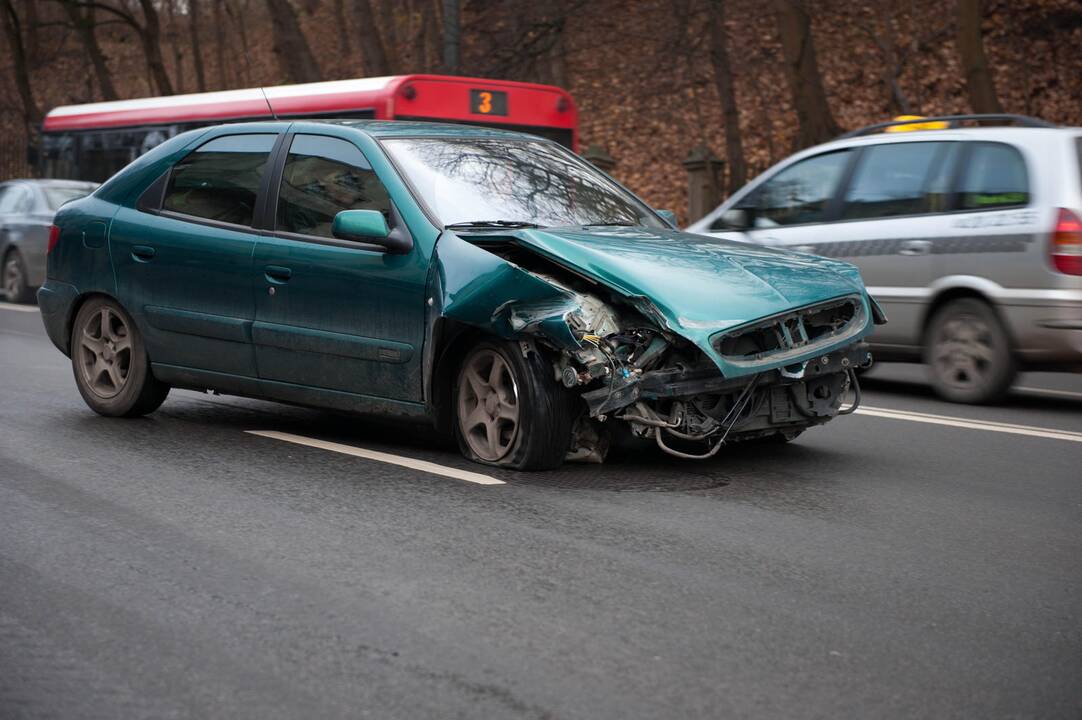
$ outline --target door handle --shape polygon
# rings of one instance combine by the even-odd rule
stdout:
[[[145,262],[149,261],[154,258],[156,252],[153,247],[141,245],[136,245],[131,248],[131,253],[134,259],[138,261]]]
[[[911,240],[903,242],[897,254],[908,256],[921,256],[931,253],[932,243],[926,240]]]
[[[287,267],[272,265],[265,266],[265,276],[272,282],[283,283],[289,280],[292,275],[291,269]]]

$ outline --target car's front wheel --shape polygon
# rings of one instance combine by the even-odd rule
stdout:
[[[523,470],[538,470],[555,468],[563,462],[570,444],[576,398],[556,381],[550,365],[535,348],[524,352],[522,346],[516,343],[484,340],[467,352],[459,368],[453,394],[456,434],[460,448],[466,457],[481,463]]]
[[[80,309],[73,324],[71,340],[71,357],[76,384],[84,400],[90,408],[101,415],[115,417],[138,417],[154,411],[164,402],[170,387],[154,378],[141,336],[129,315],[115,302],[106,298],[90,298]]]
[[[930,370],[933,387],[940,396],[950,401],[968,403],[988,403],[1003,399],[1017,374],[1008,333],[992,308],[986,303],[974,298],[964,298],[949,302],[937,311],[931,321],[924,350],[926,362]]]
[[[28,303],[32,298],[31,288],[28,284],[28,277],[24,261],[17,250],[11,249],[4,259],[2,269],[3,289],[9,303]]]

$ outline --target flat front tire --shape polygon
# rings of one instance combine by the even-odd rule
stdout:
[[[521,470],[539,470],[557,468],[564,460],[570,444],[576,397],[556,382],[550,363],[534,348],[524,352],[519,343],[485,340],[477,344],[466,353],[458,369],[452,397],[456,436],[463,456],[480,463]]]
[[[71,340],[71,359],[77,387],[87,405],[100,415],[112,417],[138,417],[154,411],[164,402],[170,387],[157,380],[151,373],[149,360],[137,327],[123,308],[114,301],[106,298],[92,298],[82,305],[73,324]]]
[[[1016,374],[1016,366],[1007,331],[993,309],[986,302],[973,298],[962,298],[948,303],[936,312],[930,323],[924,350],[925,362],[929,367],[933,388],[942,398],[955,402],[978,404],[995,402],[1003,398],[1010,388]]]

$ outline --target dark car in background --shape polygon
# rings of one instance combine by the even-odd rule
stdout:
[[[45,263],[52,220],[57,210],[68,201],[86,196],[97,187],[97,183],[59,180],[12,180],[0,184],[0,283],[9,302],[28,302],[33,298],[34,290],[45,281]]]

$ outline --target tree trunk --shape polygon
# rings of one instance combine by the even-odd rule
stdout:
[[[826,141],[838,135],[840,130],[831,113],[818,66],[810,19],[801,0],[775,0],[775,4],[779,33],[784,55],[787,78],[799,124],[797,143],[798,149]]]
[[[284,79],[294,83],[316,82],[322,79],[319,66],[306,39],[300,29],[296,13],[288,0],[266,0],[271,17],[273,36],[273,50],[278,62],[281,75]]]
[[[42,114],[34,98],[25,50],[23,45],[21,21],[11,0],[0,0],[0,20],[3,24],[13,63],[17,89],[22,103],[24,120],[30,133],[36,133],[37,127],[42,118]]]
[[[350,41],[350,33],[345,11],[345,7],[344,0],[334,0],[333,10],[338,33],[338,54],[341,62],[350,63],[349,59],[352,53]],[[350,72],[346,74],[351,77],[356,73]]]
[[[144,15],[144,23],[142,31],[138,33],[141,39],[149,71],[160,95],[174,95],[174,89],[165,67],[161,52],[161,33],[159,17],[154,5],[154,0],[138,0]]]
[[[111,75],[104,55],[97,40],[96,31],[95,11],[93,7],[82,8],[73,0],[65,0],[62,4],[80,39],[92,68],[103,99],[108,100],[117,100],[119,96],[113,84]]]
[[[727,191],[730,195],[745,184],[747,173],[738,110],[728,49],[727,31],[725,25],[725,0],[710,0],[710,56],[724,120],[726,151],[726,159],[729,167]]]
[[[222,10],[222,4],[224,0],[214,0],[213,10],[214,26],[215,48],[215,55],[217,67],[217,81],[218,89],[226,89],[229,85],[226,74],[225,41],[225,19]]]
[[[196,79],[196,87],[199,92],[205,92],[207,88],[201,46],[199,24],[199,5],[198,0],[188,0],[189,25],[191,44],[191,49]]]
[[[976,113],[1002,113],[1003,111],[997,96],[991,70],[985,55],[981,28],[982,14],[981,0],[957,0],[957,48],[965,77],[971,109]]]
[[[168,30],[167,34],[173,57],[174,92],[184,93],[186,82],[182,51],[180,45],[178,23],[176,13],[177,0],[166,0],[166,6],[168,22],[167,26]]]
[[[364,75],[373,77],[391,74],[387,52],[383,42],[382,34],[370,0],[355,0],[355,9],[359,26],[358,32]]]
[[[443,0],[443,61],[444,71],[448,74],[458,74],[460,70],[460,13],[459,0]]]

